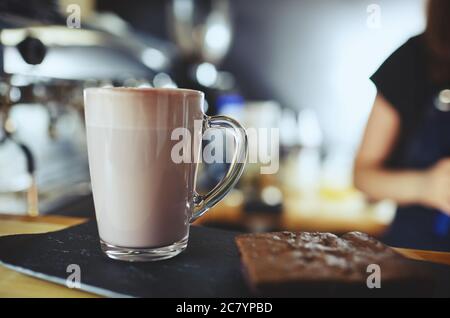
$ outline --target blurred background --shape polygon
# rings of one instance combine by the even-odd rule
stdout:
[[[384,232],[394,217],[396,206],[390,201],[370,202],[352,184],[352,164],[376,91],[369,77],[390,54],[410,37],[422,32],[425,26],[425,0],[280,0],[216,0],[128,1],[110,0],[10,1],[2,0],[0,7],[0,213],[17,214],[58,214],[78,216],[94,216],[94,210],[90,189],[84,129],[82,89],[92,86],[181,87],[203,90],[206,94],[205,112],[210,115],[219,113],[233,116],[247,127],[280,128],[279,170],[274,174],[260,174],[261,163],[250,164],[237,188],[200,222],[212,226],[248,231],[262,231],[280,229],[342,232],[360,230],[378,236]],[[221,178],[227,166],[213,164],[201,166],[199,188],[208,189]],[[269,138],[260,136],[259,143]]]

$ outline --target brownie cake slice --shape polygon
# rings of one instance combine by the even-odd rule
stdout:
[[[238,235],[236,239],[247,279],[252,289],[261,294],[285,296],[361,296],[369,295],[390,296],[408,296],[423,295],[430,292],[429,279],[418,263],[405,258],[377,240],[359,232],[350,232],[340,237],[330,233],[288,232],[281,232]],[[369,264],[377,264],[380,269],[381,289],[371,289],[367,287],[367,279],[374,269],[368,271]]]

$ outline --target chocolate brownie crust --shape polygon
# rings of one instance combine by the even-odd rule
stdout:
[[[308,232],[275,232],[273,233],[247,234],[237,236],[236,240],[248,280],[254,288],[270,285],[279,287],[284,284],[292,287],[297,283],[310,284],[321,283],[358,284],[366,286],[366,279],[371,274],[366,271],[369,264],[378,264],[381,269],[382,282],[406,281],[418,275],[417,267],[408,260],[398,254],[392,249],[366,234],[358,232],[350,232],[340,237],[330,233]]]

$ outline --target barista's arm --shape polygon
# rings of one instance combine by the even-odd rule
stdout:
[[[417,170],[391,170],[385,168],[385,162],[395,146],[401,127],[400,116],[394,108],[382,95],[378,94],[375,100],[355,163],[354,179],[356,187],[367,194],[371,198],[376,200],[383,199],[391,199],[401,205],[414,204],[420,204],[432,207],[450,213],[450,158],[443,159],[430,169],[425,171]]]

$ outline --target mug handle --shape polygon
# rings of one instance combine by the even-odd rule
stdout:
[[[234,187],[243,173],[248,154],[248,138],[245,129],[235,120],[226,116],[206,116],[203,128],[205,130],[209,128],[232,128],[236,146],[230,166],[226,174],[223,178],[210,192],[205,195],[201,195],[195,192],[194,193],[194,211],[190,219],[191,223],[198,219],[227,195],[230,190]]]

